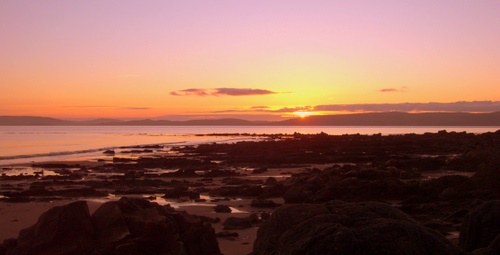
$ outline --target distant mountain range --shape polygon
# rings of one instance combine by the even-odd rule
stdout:
[[[0,116],[0,126],[500,126],[500,112],[486,113],[415,113],[393,112],[385,112],[383,113],[370,113],[310,116],[305,118],[297,118],[280,121],[253,121],[229,118],[223,119],[206,119],[181,121],[161,120],[153,120],[149,119],[137,120],[103,119],[85,120],[80,121],[70,120],[66,120],[46,117],[28,116]]]

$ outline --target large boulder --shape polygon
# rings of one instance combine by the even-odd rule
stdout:
[[[87,254],[101,255],[116,254],[139,255],[146,254],[171,255],[220,254],[214,230],[209,223],[204,222],[199,218],[183,212],[176,212],[166,206],[162,206],[140,198],[121,198],[120,200],[105,203],[90,216],[86,201],[80,201],[64,206],[54,208],[43,214],[35,225],[27,229],[21,231],[17,241],[17,246],[10,250],[8,254],[17,255],[56,254],[54,255]]]
[[[130,233],[127,224],[120,208],[117,203],[105,203],[96,210],[92,216],[94,225],[96,229],[98,234],[97,238],[101,243],[106,244],[118,241],[131,234]]]
[[[260,228],[254,246],[253,254],[263,255],[268,254],[278,255],[283,254],[416,254],[462,254],[461,250],[452,244],[441,235],[418,224],[412,218],[400,211],[388,205],[374,202],[362,203],[345,203],[338,200],[321,205],[315,205],[307,204],[290,206],[286,205],[276,210],[273,214]],[[305,213],[304,217],[300,217],[301,213]]]
[[[224,224],[224,230],[237,230],[250,228],[252,225],[250,220],[248,217],[244,218],[233,217],[229,217],[224,221],[223,226]]]
[[[479,163],[477,167],[478,169],[472,178],[473,181],[478,188],[485,190],[492,196],[496,197],[496,199],[500,198],[500,185],[497,184],[500,183],[500,157],[497,155],[500,155],[500,148],[495,148],[488,151],[488,157],[484,160]]]
[[[58,206],[51,209],[42,214],[35,225],[21,231],[17,239],[17,246],[8,254],[17,255],[45,254],[62,255],[71,254],[80,255],[89,254],[96,249],[96,235],[86,202],[82,201],[78,201],[64,206]]]
[[[276,210],[263,224],[259,229],[255,243],[254,242],[253,254],[257,255],[258,254],[273,254],[273,252],[276,248],[278,241],[282,234],[288,230],[296,224],[315,216],[329,213],[329,211],[324,205],[306,204],[301,205],[297,204],[285,205]]]
[[[274,208],[279,206],[281,205],[276,203],[272,200],[264,199],[254,199],[256,200],[252,200],[251,205],[252,207],[263,208]]]
[[[474,209],[467,215],[462,225],[459,240],[459,244],[465,251],[471,251],[489,246],[500,232],[500,201],[489,201]]]
[[[165,195],[162,197],[167,198],[174,198],[178,199],[182,197],[189,197],[189,199],[198,199],[200,198],[200,194],[197,192],[188,190],[188,188],[186,187],[178,187],[168,190],[165,191]]]
[[[421,182],[420,185],[421,194],[430,198],[438,198],[436,197],[444,198],[451,197],[445,194],[450,193],[450,190],[453,190],[455,194],[460,194],[460,192],[464,192],[473,189],[473,184],[472,180],[468,177],[459,175],[447,175],[439,177],[439,178]],[[450,196],[453,198],[457,198],[461,196],[454,195],[456,196]]]
[[[500,232],[496,237],[491,243],[488,247],[475,250],[472,254],[475,255],[496,255],[500,254]]]
[[[231,213],[232,211],[232,210],[229,206],[225,205],[217,205],[215,206],[214,207],[214,211],[217,213]]]
[[[306,186],[298,185],[293,185],[295,186],[291,186],[283,195],[283,198],[286,204],[305,203],[307,203],[312,202],[313,196],[313,192],[309,191]]]
[[[119,208],[119,212],[114,209],[111,210],[117,212],[116,217],[110,217],[104,213],[98,214],[101,208],[96,211],[92,216],[95,222],[101,223],[100,233],[114,233],[118,236],[123,235],[126,237],[107,245],[107,250],[113,250],[115,254],[122,254],[123,247],[126,247],[127,252],[133,250],[138,252],[133,254],[191,254],[191,255],[204,253],[209,254],[220,254],[214,230],[209,224],[204,222],[197,218],[184,213],[174,212],[165,207],[141,198],[121,198],[119,201],[107,203],[109,208]],[[120,218],[120,213],[124,221],[127,231],[119,233],[124,230],[123,222]]]

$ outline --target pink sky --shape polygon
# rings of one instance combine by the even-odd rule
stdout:
[[[316,105],[385,104],[473,101],[500,101],[500,1],[494,0],[370,1],[233,1],[123,1],[37,1],[0,1],[0,89],[0,115],[40,115],[56,117],[150,117],[168,115],[207,115],[230,111],[234,114],[263,114],[252,110],[256,106],[265,106],[270,110],[301,107],[313,110]],[[176,93],[191,89],[202,91],[234,91],[228,94],[214,93],[208,95]],[[265,90],[271,93],[245,93]]]

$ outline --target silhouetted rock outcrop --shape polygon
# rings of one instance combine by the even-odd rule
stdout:
[[[500,234],[500,201],[490,201],[483,204],[469,213],[466,217],[462,226],[459,243],[462,248],[467,251],[473,251],[480,248],[484,248],[490,245],[495,238]]]
[[[16,248],[8,253],[14,255],[25,255],[38,254],[46,254],[61,255],[72,254],[79,255],[90,254],[96,250],[97,244],[96,235],[86,202],[82,201],[78,201],[64,206],[55,207],[42,214],[35,225],[21,231],[17,239],[17,244]]]
[[[416,254],[462,254],[461,250],[452,244],[442,236],[416,223],[412,218],[400,211],[390,206],[378,202],[356,203],[346,203],[338,201],[333,201],[326,204],[318,205],[305,204],[301,205],[286,205],[276,210],[259,230],[254,246],[253,254],[263,255],[268,254],[278,255],[283,254]]]
[[[146,254],[171,255],[220,254],[214,230],[209,224],[196,217],[180,212],[175,212],[171,208],[159,205],[140,198],[123,198],[118,201],[104,203],[91,217],[85,201],[78,201],[65,206],[55,207],[44,213],[35,225],[21,231],[15,248],[11,249],[7,254],[18,255],[49,254],[53,255],[86,254],[104,255],[109,254],[126,254],[133,255]]]

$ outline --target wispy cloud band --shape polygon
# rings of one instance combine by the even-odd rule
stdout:
[[[431,111],[456,112],[487,112],[500,111],[500,101],[457,101],[459,102],[441,103],[437,102],[421,103],[405,103],[383,104],[341,104],[319,105],[313,107],[314,111],[336,111],[359,112],[370,112],[393,111],[402,111],[409,112],[416,111],[420,112]]]
[[[179,90],[170,92],[170,95],[177,96],[246,96],[265,95],[278,94],[272,91],[263,89],[243,88],[219,88],[209,89],[191,88],[189,89]]]

